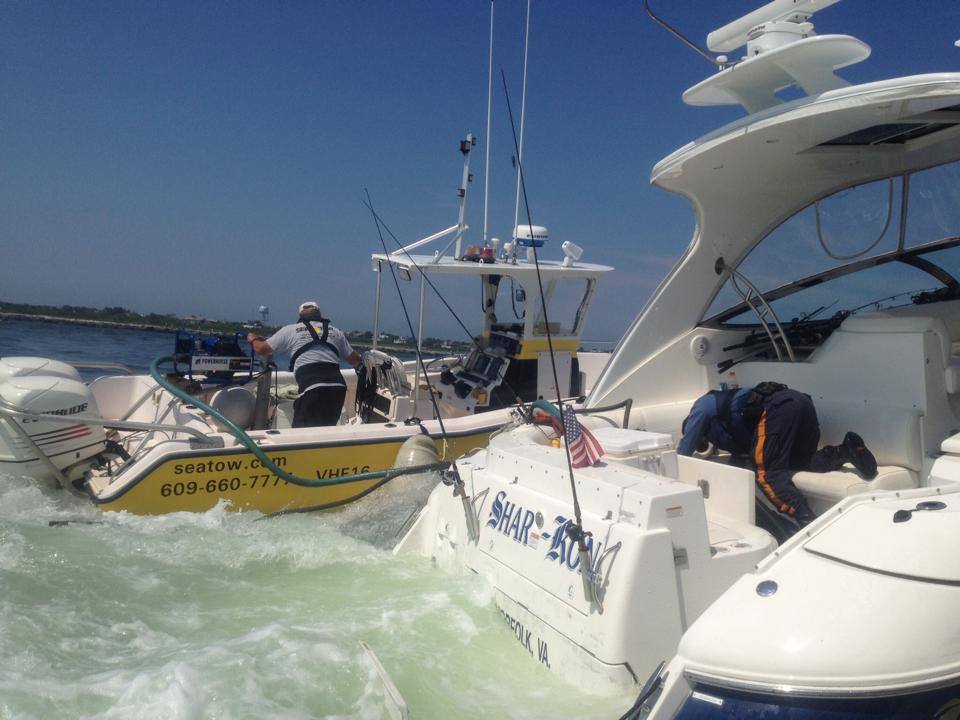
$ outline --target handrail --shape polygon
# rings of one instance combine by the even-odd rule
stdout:
[[[430,235],[390,253],[386,257],[387,261],[393,262],[395,256],[399,256],[428,243],[446,236],[456,231],[461,227],[458,224],[446,229]]]
[[[6,408],[0,405],[0,414],[15,417],[20,417],[69,424],[82,424],[106,427],[111,429],[130,430],[154,430],[188,434],[192,435],[205,445],[216,445],[215,441],[198,429],[181,425],[168,425],[157,423],[147,423],[111,420],[100,418],[95,418],[59,415],[43,413],[32,413]]]
[[[0,405],[0,420],[4,420],[13,428],[14,432],[22,438],[33,450],[37,455],[39,460],[45,464],[62,487],[67,487],[68,480],[62,472],[33,440],[25,430],[17,423],[8,418],[3,416],[4,409]]]
[[[134,370],[123,364],[108,362],[77,362],[71,361],[70,365],[76,368],[95,369],[108,369],[119,370],[129,375],[133,375],[135,374]]]
[[[764,296],[748,278],[736,269],[726,264],[722,257],[716,261],[717,273],[727,272],[731,280],[731,286],[740,297],[743,302],[753,311],[769,338],[771,345],[777,356],[777,360],[782,360],[783,356],[777,342],[777,335],[784,347],[791,363],[796,361],[792,346],[775,312]],[[767,316],[771,317],[777,332],[776,336],[766,320]],[[752,301],[755,297],[759,301],[760,307],[755,306]],[[747,287],[747,291],[743,291],[739,285],[740,281]]]
[[[616,410],[622,407],[625,408],[622,429],[628,429],[630,415],[634,398],[628,398],[622,401],[611,405],[586,408],[574,408],[573,413],[578,414],[589,415]]]
[[[158,388],[151,386],[129,407],[119,419],[124,422],[146,402],[146,401]]]

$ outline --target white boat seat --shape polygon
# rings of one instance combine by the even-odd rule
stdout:
[[[915,488],[919,486],[918,473],[906,468],[887,465],[878,467],[878,475],[872,480],[864,480],[851,465],[846,465],[843,469],[826,473],[818,473],[806,471],[793,474],[793,480],[798,489],[803,493],[815,514],[821,514],[844,498],[865,492]]]
[[[960,359],[953,355],[953,344],[945,321],[937,317],[894,314],[875,312],[851,316],[844,321],[841,328],[844,332],[857,333],[931,333],[938,339],[939,348],[944,369],[944,380],[947,394],[954,394],[960,391]]]
[[[689,413],[696,399],[693,398],[679,401],[652,405],[640,406],[634,405],[631,411],[630,427],[653,432],[668,433],[673,437],[674,446],[678,443],[681,437],[680,429],[683,421]]]
[[[820,427],[820,445],[839,445],[848,431],[854,431],[862,437],[866,446],[874,455],[879,466],[896,466],[917,472],[921,471],[923,460],[921,438],[921,413],[918,409],[846,401],[814,400]]]
[[[738,521],[724,516],[710,515],[708,519],[708,534],[710,545],[715,546],[732,543],[741,542],[756,543],[763,537],[764,531],[754,524]]]

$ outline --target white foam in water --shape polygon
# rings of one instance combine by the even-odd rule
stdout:
[[[619,716],[625,702],[602,702],[538,666],[505,626],[486,583],[477,576],[454,577],[439,572],[425,559],[392,556],[386,549],[435,484],[436,476],[397,478],[362,503],[331,514],[298,514],[267,518],[255,513],[232,513],[222,504],[203,514],[180,513],[154,517],[100,512],[82,498],[26,479],[0,476],[0,717],[45,720],[65,718],[285,718],[388,718],[382,687],[373,677],[359,641],[369,642],[409,705],[411,718],[540,718],[553,715],[606,718]]]
[[[130,679],[119,675],[101,687],[102,694],[116,698],[102,716],[105,720],[135,718],[145,720],[199,720],[205,716],[208,702],[206,694],[199,684],[196,671],[185,663],[174,662],[155,673],[140,673]]]
[[[402,475],[392,479],[374,492],[350,504],[327,514],[329,521],[333,523],[345,534],[384,549],[390,549],[399,541],[403,530],[410,524],[415,516],[425,505],[430,494],[440,481],[438,472],[411,475]]]

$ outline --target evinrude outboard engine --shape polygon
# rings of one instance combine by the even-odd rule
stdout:
[[[76,369],[65,363],[44,358],[26,357],[10,357],[0,360],[0,470],[11,474],[55,478],[51,465],[64,474],[71,481],[80,477],[106,447],[106,437],[102,426],[83,423],[84,418],[101,418],[96,401],[88,386],[83,383]],[[11,415],[9,411],[57,416],[48,419]]]

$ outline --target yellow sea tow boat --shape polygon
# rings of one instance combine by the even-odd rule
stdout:
[[[586,318],[600,277],[613,268],[579,262],[580,248],[564,242],[564,260],[534,262],[532,247],[542,246],[547,229],[535,226],[516,229],[512,242],[459,252],[463,230],[462,214],[458,225],[392,253],[371,256],[377,282],[375,341],[379,334],[380,280],[386,270],[421,282],[420,327],[422,337],[425,286],[448,277],[462,293],[467,277],[479,278],[484,299],[482,332],[469,356],[404,362],[376,348],[364,354],[364,382],[351,370],[343,371],[348,393],[340,423],[333,427],[291,428],[297,389],[293,373],[262,369],[240,346],[240,335],[201,337],[178,332],[172,372],[160,373],[158,360],[149,374],[107,375],[85,384],[75,366],[46,358],[0,357],[0,472],[52,479],[88,495],[101,508],[143,514],[208,510],[224,499],[235,509],[269,513],[330,508],[353,501],[388,481],[402,445],[413,436],[427,436],[436,442],[436,458],[448,460],[486,444],[491,433],[506,424],[520,403],[558,395],[576,397],[587,393],[606,361],[608,352],[578,352]],[[444,252],[416,256],[409,252],[425,243],[456,234]],[[549,329],[539,299],[539,283],[545,292]],[[557,370],[556,383],[548,350],[548,328]],[[456,243],[453,257],[445,252]],[[517,251],[527,246],[527,258]]]

